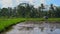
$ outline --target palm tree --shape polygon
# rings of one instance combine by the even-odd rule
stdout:
[[[54,13],[54,7],[52,3],[50,6],[51,13],[51,17],[52,17],[56,16],[54,15],[55,11]]]
[[[50,9],[54,11],[54,7],[52,3],[50,6]]]
[[[42,16],[43,18],[43,9],[45,9],[45,8],[43,4],[41,4],[41,8]]]

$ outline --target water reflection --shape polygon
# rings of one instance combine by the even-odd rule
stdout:
[[[7,34],[60,34],[60,24],[58,23],[42,23],[38,24],[32,23],[33,24],[29,23],[27,24],[19,24],[14,27],[13,28],[13,29],[8,32],[5,33]]]

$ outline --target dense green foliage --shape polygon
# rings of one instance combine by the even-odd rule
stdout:
[[[37,7],[39,8],[35,8],[33,5],[26,3],[22,3],[17,6],[13,8],[9,7],[7,8],[1,8],[0,11],[0,17],[9,17],[7,18],[13,17],[17,17],[30,18],[40,18],[46,15],[49,17],[56,17],[54,18],[59,17],[60,17],[60,7],[54,6],[52,3],[50,6],[49,8],[48,6],[49,10],[43,10],[47,8],[42,4],[41,5],[41,6]]]

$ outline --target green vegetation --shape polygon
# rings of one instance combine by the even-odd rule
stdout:
[[[44,16],[48,16],[50,18],[59,18],[60,16],[60,6],[55,6],[52,4],[51,3],[50,7],[45,7],[45,5],[44,4],[40,4],[42,5],[37,8],[33,7],[35,6],[28,3],[20,3],[19,5],[13,8],[10,7],[6,8],[0,8],[0,17],[5,17],[9,18],[13,17],[26,18],[42,18]]]
[[[52,4],[50,5],[50,7],[48,7],[48,9],[46,9],[47,7],[46,8],[44,4],[41,4],[41,6],[38,7],[38,8],[35,8],[34,5],[28,4],[28,3],[21,3],[21,4],[19,4],[19,5],[13,8],[9,7],[8,8],[0,8],[0,31],[5,30],[8,27],[12,25],[17,24],[17,23],[25,20],[27,21],[27,20],[32,20],[32,21],[45,21],[45,19],[41,17],[47,16],[49,19],[47,19],[48,21],[52,22],[52,21],[57,21],[57,22],[60,22],[60,7],[59,6],[55,6]],[[46,9],[46,10],[45,10]]]
[[[19,23],[25,20],[24,18],[12,18],[6,19],[8,18],[0,18],[0,31],[5,30],[5,28],[7,28],[12,25]]]
[[[0,18],[0,31],[4,30],[8,27],[15,24],[20,23],[20,22],[29,20],[36,21],[44,21],[46,19],[42,18]],[[55,21],[60,22],[60,18],[50,18],[47,20],[51,22],[53,21],[57,22]]]
[[[26,20],[37,21],[46,21],[46,19],[42,18],[26,18]],[[47,21],[52,22],[60,22],[60,18],[48,18]]]
[[[60,18],[49,18],[48,21],[53,22],[53,21],[56,22],[60,22]]]

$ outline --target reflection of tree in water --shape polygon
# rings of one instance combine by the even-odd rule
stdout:
[[[52,28],[50,31],[53,32]]]
[[[40,28],[42,33],[44,29],[44,28],[45,27],[39,27],[39,30]]]
[[[51,27],[49,28],[51,28],[50,31],[53,32],[56,28],[57,30],[57,26],[55,25]]]
[[[26,30],[32,30],[34,28],[32,27],[26,27]]]
[[[43,32],[44,28],[45,27],[41,27],[41,32]]]

